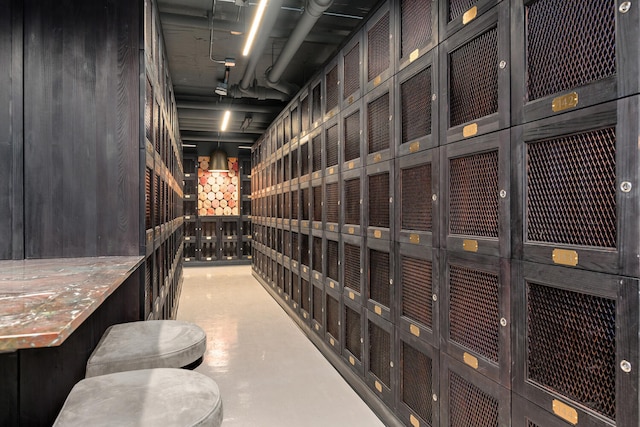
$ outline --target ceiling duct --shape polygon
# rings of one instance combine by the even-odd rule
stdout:
[[[274,65],[268,71],[266,77],[267,85],[291,96],[295,94],[297,90],[295,86],[285,82],[280,81],[283,73],[302,44],[318,20],[322,15],[332,4],[334,0],[307,0],[303,15],[300,19],[297,25],[284,47]]]

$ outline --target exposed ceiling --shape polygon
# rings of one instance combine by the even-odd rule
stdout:
[[[260,31],[249,56],[243,58],[242,50],[259,2],[258,0],[159,0],[158,4],[168,60],[178,108],[180,130],[183,144],[201,145],[216,142],[250,145],[256,140],[295,94],[337,50],[361,23],[379,0],[269,0]],[[294,54],[290,61],[281,61],[281,76],[278,82],[267,82],[266,74],[277,61],[285,46],[301,21],[314,23],[311,31],[299,38],[304,40],[298,49],[290,49]],[[229,68],[226,97],[215,94],[217,86],[225,80],[226,58],[235,59],[235,66]],[[226,132],[219,132],[223,112],[228,108],[233,112]],[[242,121],[251,122],[241,130]],[[320,11],[328,4],[328,8],[320,15]],[[310,17],[314,15],[318,16],[317,22]]]

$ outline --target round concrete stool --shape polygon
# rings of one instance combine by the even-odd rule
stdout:
[[[222,402],[218,386],[211,378],[194,371],[179,369],[158,368],[145,370],[121,372],[84,379],[75,385],[66,400],[53,426],[161,426],[165,427],[208,426],[221,426],[223,414]]]
[[[156,368],[170,368],[195,367],[201,361],[206,349],[206,333],[198,326],[189,322],[170,320],[150,320],[113,325],[106,330],[100,341],[88,360],[86,368],[86,378],[91,377],[125,371]]]

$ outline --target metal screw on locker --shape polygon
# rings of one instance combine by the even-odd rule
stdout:
[[[619,7],[619,11],[624,14],[625,13],[626,13],[630,10],[631,4],[631,2],[629,1],[624,1],[626,2],[622,2]]]

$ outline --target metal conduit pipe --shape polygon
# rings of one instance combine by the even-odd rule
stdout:
[[[274,65],[271,67],[266,76],[267,85],[282,91],[291,96],[296,92],[288,92],[294,89],[288,84],[281,84],[280,81],[282,75],[293,57],[317,21],[322,15],[332,4],[334,0],[307,0],[306,6],[304,10],[304,13],[280,54]]]
[[[204,110],[223,111],[228,110],[240,112],[247,112],[277,115],[282,109],[281,107],[261,106],[257,106],[238,104],[211,102],[189,101],[178,101],[177,106],[180,115],[180,110]]]
[[[234,98],[254,98],[260,100],[270,100],[287,101],[291,98],[287,94],[280,91],[275,88],[268,88],[261,86],[251,86],[243,89],[241,81],[240,85],[234,85],[229,88],[227,96],[231,96]]]
[[[249,60],[245,69],[245,72],[239,86],[240,90],[244,92],[248,90],[254,78],[253,77],[259,60],[265,48],[271,32],[274,26],[281,8],[283,0],[270,0],[266,7],[262,20],[260,28],[255,37]]]

